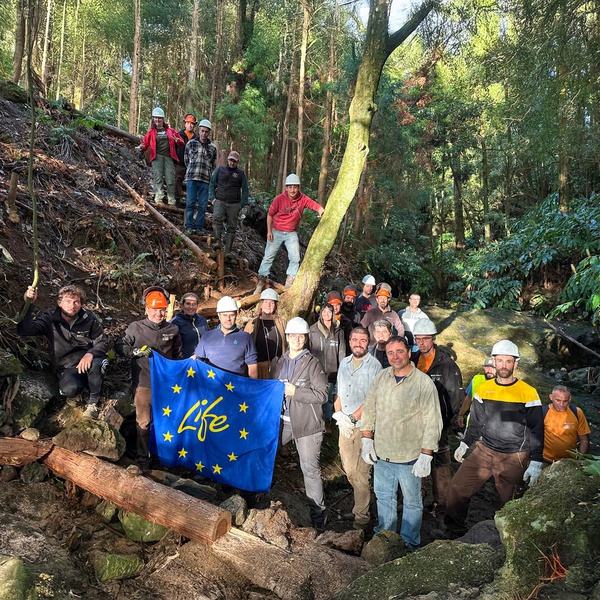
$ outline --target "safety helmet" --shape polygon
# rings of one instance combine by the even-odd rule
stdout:
[[[296,185],[300,186],[300,178],[295,174],[289,174],[286,178],[285,182],[285,186],[294,185]]]
[[[152,117],[159,117],[164,119],[165,118],[165,114],[163,110],[159,107],[155,107],[152,112]]]
[[[210,121],[206,119],[200,120],[199,127],[205,127],[212,130],[212,126]]]
[[[437,330],[435,325],[429,318],[423,318],[425,319],[420,319],[413,325],[412,332],[414,336],[421,335],[433,335],[437,334]]]
[[[494,361],[492,357],[488,357],[483,364],[484,367],[494,367]]]
[[[189,113],[185,115],[184,122],[191,122],[195,124],[196,124],[197,121],[195,116],[193,114]]]
[[[380,283],[377,287],[375,296],[384,296],[391,297],[392,295],[392,290],[390,285],[386,283]]]
[[[332,291],[328,294],[326,302],[330,304],[340,304],[342,303],[342,299],[338,291]]]
[[[493,345],[491,356],[502,355],[512,356],[519,360],[520,356],[518,348],[514,343],[509,340],[502,340]]]
[[[276,302],[280,300],[278,294],[275,290],[271,288],[267,288],[262,292],[260,296],[260,300],[271,300]]]
[[[169,295],[164,288],[157,286],[150,286],[143,291],[143,297],[146,308],[167,308],[169,304]]]
[[[353,286],[349,285],[344,288],[343,293],[343,297],[347,296],[351,296],[355,297],[357,296],[357,292],[355,288]]]
[[[293,317],[287,324],[285,330],[285,334],[309,334],[309,327],[307,321],[300,317]]]
[[[228,312],[236,312],[239,310],[238,305],[235,299],[229,296],[224,296],[218,301],[216,311],[217,313]]]
[[[362,284],[365,285],[370,285],[374,286],[376,283],[375,278],[371,275],[365,275],[362,280]]]

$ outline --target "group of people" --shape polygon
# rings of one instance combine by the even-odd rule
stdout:
[[[509,340],[497,341],[484,365],[485,375],[475,377],[464,393],[461,372],[453,358],[436,344],[436,326],[419,308],[419,295],[410,295],[408,308],[398,314],[390,308],[391,286],[366,275],[360,296],[353,286],[329,294],[314,325],[297,316],[285,322],[278,313],[279,295],[270,287],[261,292],[257,315],[242,328],[238,328],[239,306],[233,297],[225,296],[217,302],[218,327],[210,329],[205,318],[198,314],[199,296],[189,292],[180,299],[180,312],[167,322],[170,295],[158,285],[143,290],[145,318],[131,323],[115,345],[116,353],[131,359],[137,434],[137,458],[142,465],[148,464],[152,398],[151,394],[149,358],[152,351],[171,359],[193,358],[232,373],[258,379],[279,379],[285,382],[281,416],[280,444],[295,442],[314,528],[325,528],[325,504],[319,454],[329,417],[338,426],[341,463],[354,492],[353,526],[364,529],[370,524],[371,471],[377,507],[377,531],[398,529],[397,491],[402,489],[401,535],[408,549],[419,548],[423,509],[422,480],[432,475],[433,507],[445,524],[441,536],[454,537],[464,534],[470,498],[493,476],[502,503],[519,496],[525,483],[534,484],[545,465],[570,455],[571,450],[588,451],[590,429],[581,410],[570,407],[570,390],[558,385],[550,395],[551,405],[543,407],[536,390],[514,375],[520,358],[517,346]],[[61,394],[69,399],[87,391],[85,417],[97,418],[109,342],[98,319],[85,308],[85,291],[74,285],[60,289],[56,309],[33,316],[32,305],[16,331],[23,336],[46,336],[53,351]],[[449,434],[454,415],[468,424],[454,457],[461,466],[451,478]],[[24,298],[32,303],[37,299],[37,289],[29,287]]]

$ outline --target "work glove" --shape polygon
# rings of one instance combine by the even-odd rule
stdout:
[[[454,454],[454,458],[456,462],[462,463],[464,459],[464,456],[467,451],[469,447],[465,442],[461,442]]]
[[[428,454],[420,453],[420,454],[412,469],[412,474],[419,478],[423,478],[429,476],[431,471],[431,464],[433,456]]]
[[[350,438],[355,428],[348,415],[347,415],[341,411],[338,411],[333,414],[333,418],[336,422],[338,426],[340,434],[346,438]]]
[[[152,349],[145,345],[140,348],[134,348],[132,353],[135,358],[149,357],[152,353]]]
[[[531,461],[528,467],[523,476],[523,481],[529,485],[530,487],[536,483],[542,472],[542,462],[536,461]]]
[[[364,437],[361,439],[362,447],[361,456],[364,462],[370,465],[374,465],[378,459],[375,451],[374,444],[374,440],[370,438]]]

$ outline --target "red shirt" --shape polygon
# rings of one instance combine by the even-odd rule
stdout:
[[[287,190],[275,197],[267,213],[274,218],[272,225],[274,229],[284,232],[292,232],[297,230],[304,209],[308,208],[318,213],[322,206],[300,192],[294,200],[289,197]]]

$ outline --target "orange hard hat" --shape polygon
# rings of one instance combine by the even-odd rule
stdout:
[[[163,293],[158,291],[154,291],[149,293],[146,297],[146,307],[155,309],[160,308],[167,308],[169,303],[167,299]]]
[[[184,121],[185,122],[191,122],[195,124],[197,123],[196,119],[194,115],[189,113],[185,116]]]

